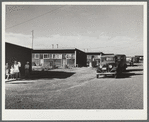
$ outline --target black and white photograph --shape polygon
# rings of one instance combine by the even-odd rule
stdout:
[[[146,120],[147,118],[147,2],[3,2],[2,5],[2,61],[2,117],[3,120]]]

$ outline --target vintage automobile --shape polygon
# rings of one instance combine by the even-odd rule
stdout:
[[[135,60],[134,63],[139,63],[139,56],[135,56]]]
[[[137,55],[136,57],[135,55],[136,61],[136,63],[143,62],[143,56],[139,55]]]
[[[32,71],[42,71],[44,69],[43,66],[38,65],[34,62],[32,62]]]
[[[104,75],[104,76],[108,75],[112,75],[116,78],[124,71],[125,71],[127,67],[126,60],[126,56],[124,55],[120,55],[121,54],[117,55],[111,55],[101,56],[100,63],[100,64],[97,68],[96,72],[96,76],[98,79],[99,75]]]
[[[38,65],[34,62],[32,62],[32,71],[47,71],[51,69],[52,69],[52,67],[47,65],[47,66]]]
[[[126,56],[126,63],[128,67],[128,65],[133,66],[134,64],[134,59],[135,61],[134,57],[132,57],[128,56],[127,58]]]

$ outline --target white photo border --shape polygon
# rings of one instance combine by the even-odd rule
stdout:
[[[143,44],[144,60],[144,67],[143,88],[143,109],[68,109],[45,109],[47,110],[40,109],[28,110],[26,109],[22,110],[12,109],[14,110],[6,109],[5,108],[5,82],[2,82],[2,120],[146,120],[147,118],[147,2],[2,2],[2,81],[5,81],[5,73],[4,75],[5,67],[5,19],[5,15],[6,5],[142,5],[143,7],[143,35],[143,40],[144,46]]]

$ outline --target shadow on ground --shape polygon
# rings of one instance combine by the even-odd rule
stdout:
[[[143,69],[126,69],[125,73],[126,72],[130,72],[137,71],[143,71]]]
[[[132,65],[134,66],[127,65],[127,67],[132,67],[143,66],[143,64],[141,63],[136,63],[134,64]]]
[[[137,74],[139,73],[123,73],[119,75],[118,78],[131,78],[131,76],[140,75],[144,75],[141,73]]]
[[[143,75],[143,73],[130,73],[132,72],[139,71],[143,71],[143,69],[126,69],[126,71],[121,74],[119,74],[117,78],[130,78],[132,76],[139,75]],[[107,76],[102,75],[104,76],[99,78],[114,78],[114,76],[110,75],[105,75]]]
[[[131,73],[127,72],[129,73],[125,72],[124,73],[117,75],[119,76],[115,79],[127,78],[131,78],[131,76],[139,75],[143,75],[143,73]],[[111,75],[108,75],[104,76],[99,78],[113,78],[115,77]]]
[[[74,74],[76,73],[74,72],[70,72],[56,71],[36,71],[32,72],[29,78],[27,79],[32,80],[43,78],[51,78],[49,79],[54,78],[64,79],[69,77],[73,75]]]
[[[33,71],[28,78],[24,78],[24,76],[21,77],[23,78],[18,80],[20,81],[24,81],[25,79],[25,81],[30,80],[44,79],[42,78],[46,79],[50,79],[54,78],[63,79],[67,78],[73,75],[74,74],[76,73],[74,72],[70,72],[56,71]],[[14,84],[20,84],[20,83],[23,84],[32,84],[32,82],[21,82],[19,83],[19,82]],[[11,82],[12,81],[17,81],[15,80],[10,80],[8,81],[4,81],[7,83]]]
[[[127,65],[127,67],[133,67],[142,66],[140,65],[136,65],[130,66],[132,65]]]

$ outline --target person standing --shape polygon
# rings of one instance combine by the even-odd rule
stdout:
[[[10,78],[13,79],[14,79],[14,66],[12,64],[10,71]]]
[[[21,78],[21,62],[18,62],[19,70],[19,72],[18,77]]]
[[[29,63],[28,61],[25,65],[25,78],[29,78]]]
[[[17,62],[18,61],[14,61],[14,72],[16,80],[18,80],[19,70],[19,66]]]
[[[8,81],[9,79],[9,68],[8,63],[6,63],[5,68],[5,77]]]

